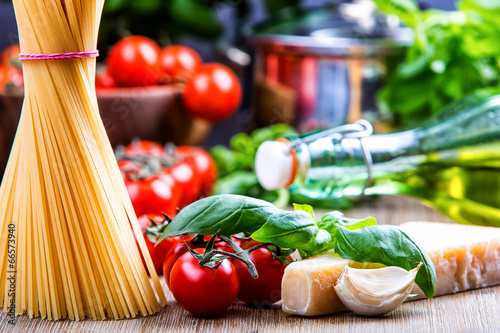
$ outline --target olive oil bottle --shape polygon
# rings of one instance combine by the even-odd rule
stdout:
[[[480,225],[500,227],[500,96],[490,97],[474,95],[450,106],[421,127],[398,133],[372,135],[370,124],[364,121],[331,130],[285,141],[263,143],[257,152],[256,163],[257,175],[262,186],[267,189],[288,187],[291,192],[313,200],[321,200],[339,198],[356,198],[362,195],[406,195],[418,198],[433,206],[457,222]]]

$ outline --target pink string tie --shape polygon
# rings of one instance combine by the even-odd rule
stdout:
[[[95,57],[99,56],[99,50],[93,50],[95,51],[77,52],[60,53],[44,54],[31,54],[19,53],[19,61],[40,60],[50,60],[65,59],[84,58]]]

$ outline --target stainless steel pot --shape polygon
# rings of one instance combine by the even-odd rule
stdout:
[[[312,11],[269,22],[254,29],[251,34],[251,41],[255,47],[254,82],[254,110],[256,118],[260,125],[267,125],[279,122],[293,124],[302,132],[337,126],[363,117],[373,121],[379,116],[376,110],[375,95],[383,80],[387,58],[400,56],[402,48],[412,43],[413,35],[411,29],[400,27],[398,18],[382,16],[376,13],[372,1],[360,1],[341,4],[330,10]]]

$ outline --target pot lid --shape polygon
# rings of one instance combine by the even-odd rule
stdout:
[[[282,52],[356,57],[379,56],[393,53],[402,47],[413,44],[413,32],[410,28],[402,27],[397,16],[384,16],[376,11],[374,3],[370,0],[362,0],[351,3],[342,3],[326,9],[305,11],[299,10],[285,13],[253,28],[249,33],[251,41],[260,47],[276,52]]]

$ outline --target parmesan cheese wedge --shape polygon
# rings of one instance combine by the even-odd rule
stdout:
[[[401,229],[420,243],[427,251],[436,268],[436,274],[437,278],[435,296],[444,295],[457,292],[500,284],[500,228],[494,228],[431,222],[410,222],[400,225]],[[344,266],[348,264],[359,268],[362,264],[343,259],[334,254],[329,253],[318,257],[292,263],[286,268],[282,283],[282,307],[285,312],[299,315],[310,316],[330,314],[347,311],[335,292],[333,286],[341,274]],[[419,295],[411,300],[424,298],[423,292],[416,285],[412,293]]]

